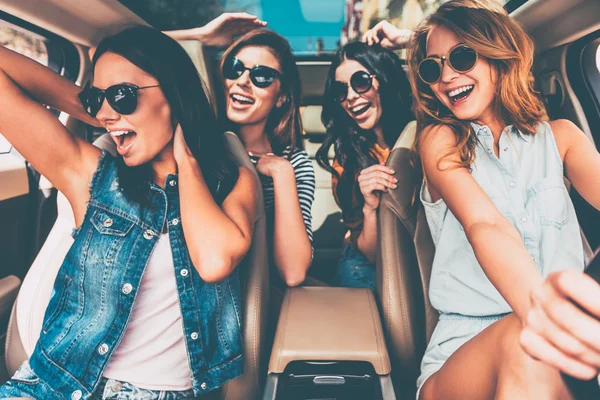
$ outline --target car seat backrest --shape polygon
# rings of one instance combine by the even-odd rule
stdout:
[[[243,269],[241,274],[243,291],[242,295],[244,311],[243,327],[244,353],[245,358],[243,375],[227,383],[222,389],[220,399],[235,400],[253,399],[260,396],[261,388],[266,378],[266,366],[270,351],[267,347],[268,307],[269,301],[269,269],[266,224],[263,195],[256,170],[250,160],[246,150],[237,136],[231,132],[227,132],[226,136],[228,145],[234,159],[238,164],[247,168],[255,175],[257,183],[257,207],[254,230],[251,248],[240,265]]]
[[[413,160],[411,149],[415,139],[416,123],[413,121],[406,126],[388,158],[387,165],[395,170],[398,180],[398,188],[382,195],[379,211],[379,238],[376,285],[381,307],[383,328],[386,333],[393,366],[393,375],[400,371],[398,384],[408,391],[406,395],[410,396],[420,369],[420,361],[425,348],[437,320],[437,313],[430,305],[427,293],[434,251],[434,247],[421,204],[418,196],[422,178],[419,164]]]
[[[303,129],[305,133],[303,143],[306,151],[312,163],[315,173],[315,197],[312,208],[312,226],[314,238],[314,257],[311,271],[317,277],[326,281],[333,279],[333,275],[342,250],[344,236],[347,230],[342,221],[342,213],[334,198],[332,190],[332,176],[330,172],[319,166],[315,158],[317,151],[321,145],[326,134],[326,130],[321,121],[322,106],[318,105],[310,105],[303,108],[301,116]],[[332,163],[334,155],[333,146],[331,146],[328,156],[328,162]]]

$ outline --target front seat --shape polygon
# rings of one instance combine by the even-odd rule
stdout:
[[[396,171],[399,187],[382,195],[379,211],[379,238],[376,286],[381,308],[383,328],[388,342],[388,348],[392,362],[392,377],[397,397],[412,400],[416,395],[416,381],[420,371],[420,362],[437,321],[438,315],[429,302],[428,289],[432,263],[435,250],[419,197],[422,175],[419,164],[413,163],[411,154],[416,132],[416,122],[412,121],[406,126],[388,158],[387,165]]]
[[[229,382],[206,397],[207,399],[242,400],[260,398],[266,374],[266,363],[269,352],[266,341],[266,333],[268,313],[269,279],[267,244],[266,239],[266,222],[263,204],[262,187],[257,185],[257,207],[252,244],[246,256],[240,265],[241,271],[244,307],[243,332],[245,362],[243,375]],[[73,241],[70,235],[74,222],[70,207],[64,195],[60,194],[57,201],[58,217],[45,243],[24,280],[22,288],[36,294],[32,303],[24,304],[16,300],[10,318],[6,340],[6,363],[9,376],[13,375],[18,367],[27,359],[33,350],[41,329],[42,321],[36,321],[30,316],[44,314],[28,312],[35,307],[47,307],[56,275],[64,258]],[[241,142],[235,134],[228,132],[225,137],[236,164],[245,166],[256,175],[256,172]],[[114,152],[114,141],[105,134],[93,144]],[[28,333],[27,337],[22,337],[19,331]]]

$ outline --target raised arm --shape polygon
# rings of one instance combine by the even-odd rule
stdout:
[[[203,280],[210,283],[218,282],[226,278],[237,266],[250,248],[253,232],[256,207],[256,179],[248,169],[240,166],[238,182],[219,208],[210,192],[197,162],[185,144],[179,125],[175,134],[174,152],[178,167],[181,219],[184,235],[192,262]]]
[[[6,138],[36,169],[53,183],[70,201],[76,216],[76,221],[81,222],[89,194],[89,183],[96,168],[100,150],[83,140],[71,135],[55,116],[50,113],[42,104],[54,107],[88,123],[98,125],[97,121],[89,116],[80,104],[77,97],[81,88],[38,63],[8,49],[0,46],[0,131]]]
[[[224,13],[205,25],[200,27],[181,30],[167,31],[163,32],[175,40],[196,40],[206,46],[221,47],[229,46],[233,41],[235,37],[254,29],[266,26],[266,22],[259,20],[256,16],[245,13]]]
[[[487,277],[512,308],[519,319],[523,322],[530,308],[529,295],[532,289],[540,285],[542,278],[515,227],[503,216],[466,168],[458,166],[460,161],[458,154],[441,159],[456,143],[450,127],[427,127],[419,150],[428,186],[434,201],[441,197],[462,226],[478,261]]]
[[[394,50],[402,48],[406,46],[412,37],[414,31],[407,29],[401,29],[396,27],[387,21],[381,21],[372,28],[363,34],[362,41],[371,46],[375,44],[378,44],[385,48],[392,49]]]
[[[576,189],[583,197],[587,201],[596,209],[600,210],[600,155],[594,145],[582,131],[574,124],[567,120],[557,120],[550,123],[553,132],[555,136],[558,148],[562,158],[566,176]]]

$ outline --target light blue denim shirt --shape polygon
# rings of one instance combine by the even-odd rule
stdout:
[[[516,228],[542,276],[546,276],[553,271],[570,268],[584,270],[583,249],[577,217],[563,179],[563,166],[553,133],[548,122],[539,123],[536,135],[525,135],[512,126],[507,126],[502,132],[499,143],[499,158],[493,151],[493,137],[489,127],[472,124],[477,140],[472,175],[498,209]],[[421,198],[436,249],[432,270],[429,293],[432,306],[441,313],[454,313],[472,316],[487,316],[510,312],[511,308],[485,275],[476,258],[462,226],[441,199],[433,203],[425,184],[422,185]]]

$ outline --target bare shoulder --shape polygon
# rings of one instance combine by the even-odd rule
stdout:
[[[421,158],[424,164],[437,163],[443,158],[450,162],[460,162],[460,158],[458,154],[452,154],[451,150],[456,146],[456,137],[452,128],[446,125],[430,125],[421,132],[421,139],[418,151]]]
[[[549,121],[550,127],[554,135],[557,146],[562,160],[564,161],[565,155],[573,145],[582,141],[589,141],[586,135],[579,127],[569,120],[565,119],[557,119],[559,120]]]

